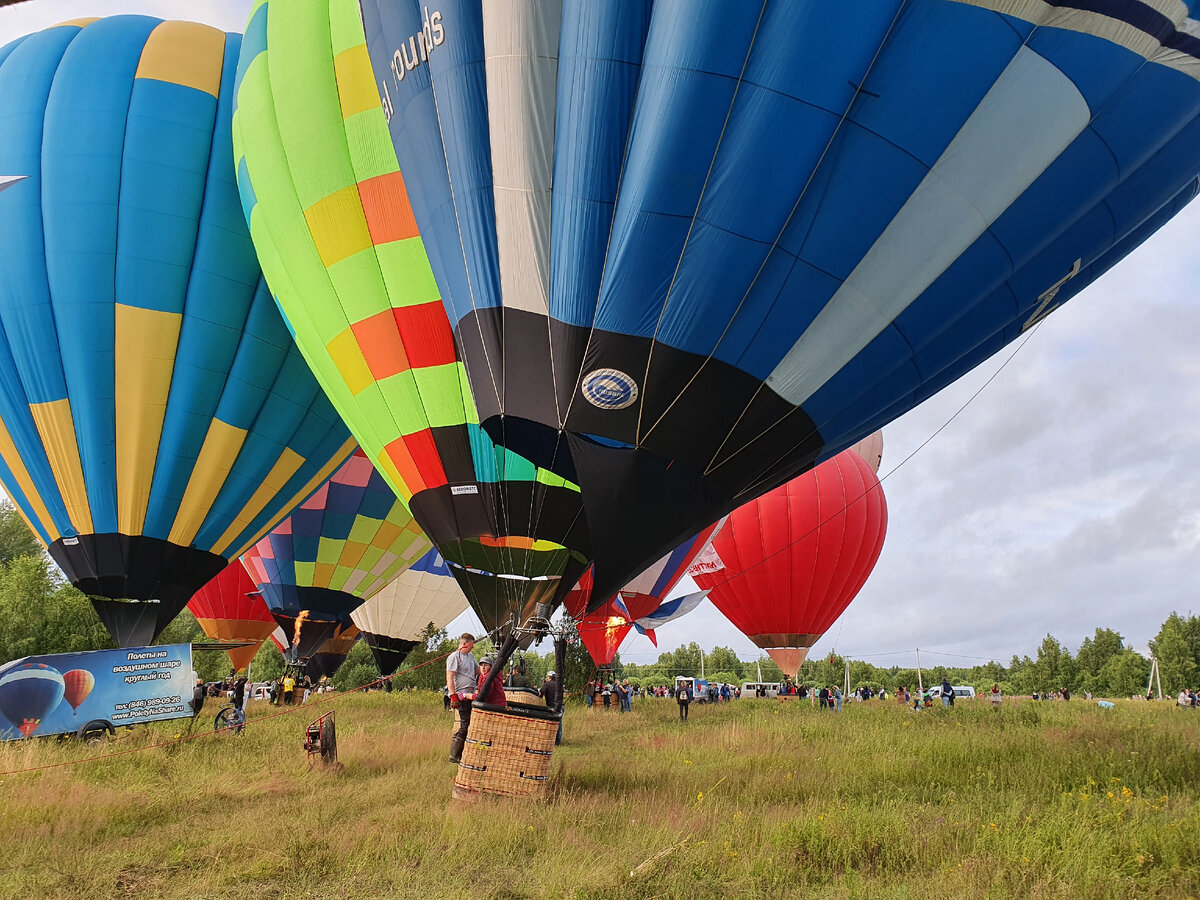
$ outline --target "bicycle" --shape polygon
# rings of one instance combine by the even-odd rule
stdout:
[[[240,735],[244,733],[246,720],[244,711],[231,703],[219,710],[214,719],[214,731],[232,731],[236,734]]]

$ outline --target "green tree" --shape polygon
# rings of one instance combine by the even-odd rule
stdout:
[[[714,647],[711,651],[705,654],[705,664],[706,672],[718,672],[724,674],[733,674],[733,679],[729,683],[736,679],[740,683],[744,673],[744,664],[731,649],[724,647]]]
[[[1078,674],[1083,675],[1097,676],[1108,660],[1117,655],[1124,649],[1123,637],[1115,630],[1097,627],[1094,637],[1084,639],[1075,658]]]
[[[658,665],[671,675],[672,680],[679,675],[698,677],[700,673],[701,663],[701,648],[696,642],[692,642],[685,646],[678,647],[674,650],[660,655],[658,661]]]
[[[1033,691],[1050,691],[1073,685],[1075,671],[1073,659],[1065,647],[1051,635],[1047,634],[1039,647],[1036,660],[1031,667],[1030,677]]]
[[[457,640],[451,640],[444,629],[439,629],[431,622],[423,630],[417,646],[408,654],[392,683],[398,687],[415,687],[428,690],[440,690],[446,685],[445,666],[440,658],[457,649]]]
[[[344,662],[338,669],[331,680],[335,689],[339,691],[352,690],[379,680],[380,673],[369,647],[365,642],[360,640],[354,646]]]
[[[1094,692],[1111,697],[1127,697],[1144,695],[1150,670],[1150,662],[1133,650],[1127,649],[1109,659],[1101,671],[1099,678],[1100,691]]]
[[[1152,653],[1158,661],[1159,669],[1159,677],[1165,694],[1175,694],[1187,687],[1194,685],[1197,671],[1197,664],[1189,638],[1187,622],[1176,612],[1172,612],[1163,623],[1157,636],[1149,644]]]
[[[69,585],[65,585],[45,554],[18,556],[6,564],[0,562],[0,662],[26,656],[101,649],[114,646],[85,596]]]
[[[0,563],[6,564],[21,556],[44,556],[44,549],[12,502],[8,498],[0,499]]]
[[[256,653],[249,667],[251,677],[257,682],[271,681],[277,678],[281,678],[285,672],[286,664],[281,653],[272,640],[266,639]]]

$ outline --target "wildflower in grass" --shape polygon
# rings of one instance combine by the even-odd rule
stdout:
[[[1111,799],[1114,798],[1114,794],[1112,791],[1108,791],[1110,792],[1107,792],[1107,797]]]
[[[702,800],[704,795],[702,791],[697,794],[697,801],[701,801]]]
[[[1127,787],[1123,787],[1121,792],[1123,796],[1127,798],[1131,797],[1133,793],[1131,789]]]
[[[739,823],[743,821],[744,816],[741,810],[737,810],[734,815],[734,820]]]

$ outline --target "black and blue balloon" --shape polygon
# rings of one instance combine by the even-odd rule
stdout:
[[[474,392],[481,424],[498,443],[574,481],[582,490],[595,574],[594,602],[602,602],[641,570],[703,526],[847,447],[958,378],[1074,296],[1154,232],[1195,195],[1200,167],[1200,47],[1192,2],[948,0],[847,0],[838,3],[700,2],[693,0],[564,0],[560,2],[361,0],[369,50],[397,157]]]

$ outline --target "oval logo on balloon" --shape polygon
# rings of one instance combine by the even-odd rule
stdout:
[[[584,396],[591,404],[602,409],[616,410],[626,408],[636,401],[638,394],[638,386],[631,376],[619,370],[608,368],[593,370],[583,378],[581,389]]]

